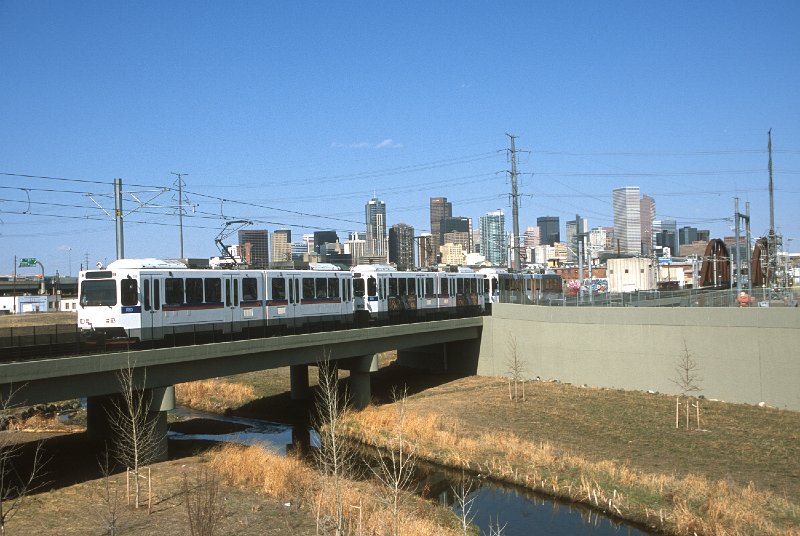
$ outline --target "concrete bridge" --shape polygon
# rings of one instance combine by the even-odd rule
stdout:
[[[289,366],[292,398],[299,400],[307,397],[309,390],[308,367],[326,359],[336,363],[336,367],[350,371],[350,392],[352,403],[357,407],[365,407],[370,401],[370,372],[377,370],[376,353],[395,349],[406,355],[406,360],[423,366],[476,373],[483,318],[477,317],[459,319],[297,335],[190,346],[66,357],[0,364],[0,399],[18,406],[87,397],[87,427],[91,437],[102,438],[109,434],[107,414],[120,390],[119,371],[133,369],[135,386],[145,390],[152,418],[157,419],[164,434],[163,454],[166,454],[166,411],[174,409],[174,384],[184,382]]]

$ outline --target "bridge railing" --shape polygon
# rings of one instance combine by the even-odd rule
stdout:
[[[76,353],[80,350],[79,346],[81,338],[78,326],[74,323],[68,324],[49,324],[29,326],[9,327],[0,327],[0,352],[4,358],[19,357],[32,357],[44,355],[64,355],[64,353]]]

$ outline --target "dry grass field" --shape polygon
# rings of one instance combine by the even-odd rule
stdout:
[[[52,325],[75,325],[77,321],[77,313],[73,312],[50,312],[46,313],[30,313],[22,314],[0,315],[0,329],[5,328],[29,327],[33,326],[42,327]]]
[[[506,380],[470,376],[410,395],[406,402],[408,435],[418,442],[421,457],[453,467],[459,467],[556,496],[589,504],[612,514],[641,522],[668,533],[717,535],[774,534],[800,534],[800,413],[720,402],[701,401],[701,430],[674,429],[675,398],[663,395],[586,388],[552,383],[528,383],[525,402],[511,402]],[[352,435],[369,444],[386,444],[397,412],[390,404],[351,414]]]

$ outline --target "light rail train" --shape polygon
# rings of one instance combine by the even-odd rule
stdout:
[[[547,305],[563,302],[564,294],[563,279],[560,275],[552,273],[530,273],[526,272],[510,273],[506,270],[501,268],[483,268],[478,271],[486,278],[487,297],[486,304],[490,308],[492,303],[540,304]]]
[[[119,343],[128,344],[144,341],[213,340],[220,334],[250,338],[292,333],[361,327],[377,324],[423,321],[483,314],[488,296],[483,274],[472,272],[399,272],[388,266],[376,265],[355,266],[351,271],[325,270],[281,270],[191,269],[179,262],[154,259],[120,259],[102,269],[82,271],[79,275],[78,326],[87,342],[103,345]]]

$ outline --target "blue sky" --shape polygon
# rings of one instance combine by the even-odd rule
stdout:
[[[656,198],[657,218],[712,230],[712,236],[731,235],[734,196],[750,202],[754,235],[768,231],[767,129],[772,128],[777,228],[800,251],[800,73],[800,5],[796,2],[217,2],[0,2],[0,274],[13,271],[13,256],[40,258],[49,272],[74,273],[87,254],[91,263],[115,259],[115,224],[99,207],[113,210],[112,180],[120,176],[126,196],[126,257],[178,257],[180,245],[174,191],[156,192],[174,185],[173,172],[184,172],[186,197],[196,206],[184,217],[184,249],[187,257],[215,256],[214,239],[227,218],[255,220],[254,228],[290,228],[295,236],[318,229],[363,230],[364,204],[375,194],[386,202],[388,224],[409,223],[420,232],[429,230],[428,198],[443,195],[452,201],[454,214],[474,218],[501,207],[511,229],[506,132],[518,136],[522,229],[544,215],[560,216],[562,224],[579,212],[593,226],[612,225],[611,189],[632,184]],[[136,210],[130,193],[151,206]]]

